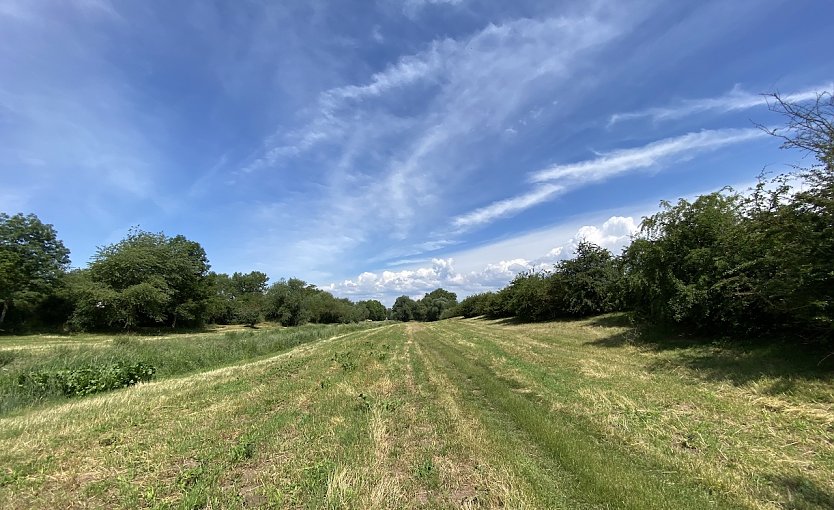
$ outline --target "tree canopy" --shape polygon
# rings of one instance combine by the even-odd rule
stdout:
[[[26,215],[18,214],[11,216],[0,212],[0,299],[2,306],[0,313],[0,326],[5,322],[8,311],[14,307],[21,309],[31,309],[53,291],[58,284],[61,276],[69,264],[69,251],[57,237],[57,233],[51,224],[43,224],[35,214]]]
[[[71,320],[78,327],[89,328],[118,326],[125,328],[147,325],[167,324],[175,327],[177,323],[198,324],[203,320],[210,296],[210,288],[208,276],[209,264],[204,250],[199,244],[180,235],[174,237],[134,229],[120,242],[99,248],[88,268],[80,273],[76,283],[76,299],[78,304]]]

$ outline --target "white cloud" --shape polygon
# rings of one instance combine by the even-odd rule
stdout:
[[[322,92],[307,122],[291,132],[278,132],[265,141],[263,152],[247,169],[283,168],[290,173],[294,168],[288,160],[303,155],[317,160],[317,180],[322,183],[318,200],[305,199],[303,205],[311,214],[288,229],[283,225],[273,242],[259,235],[256,251],[268,246],[296,246],[295,236],[325,246],[335,233],[346,234],[350,241],[329,252],[338,257],[361,243],[384,243],[405,253],[393,256],[409,257],[415,253],[396,245],[416,235],[427,235],[448,218],[451,201],[458,201],[467,175],[479,170],[478,161],[472,158],[471,147],[500,136],[513,119],[527,115],[538,103],[551,105],[554,93],[574,86],[575,66],[585,65],[590,52],[616,37],[631,21],[608,17],[603,21],[590,15],[572,18],[518,19],[499,25],[490,24],[465,38],[437,40],[416,54],[404,56],[363,83],[332,88]],[[544,194],[556,194],[555,187],[481,212],[480,216],[507,215],[526,201],[540,200]],[[318,253],[314,258],[318,266],[331,266],[335,261]],[[441,246],[436,243],[418,248],[417,253]],[[296,260],[303,259],[294,251],[283,250]],[[460,220],[464,223],[480,220],[474,216]]]
[[[452,224],[456,229],[465,229],[491,222],[499,218],[507,216],[529,208],[549,200],[564,191],[564,186],[546,184],[535,189],[528,193],[495,202],[489,205],[453,219]]]
[[[540,204],[547,202],[571,189],[593,182],[601,181],[614,176],[636,170],[667,164],[677,158],[690,157],[697,153],[747,141],[766,135],[762,130],[750,128],[751,129],[732,129],[708,130],[665,139],[636,148],[624,149],[601,155],[597,158],[576,163],[552,166],[534,173],[528,179],[537,185],[527,192],[510,198],[500,200],[483,207],[454,218],[450,224],[458,232],[490,223],[500,218],[513,215]]]
[[[750,128],[748,129],[730,129],[708,130],[665,139],[640,147],[615,151],[593,159],[571,164],[557,165],[534,173],[529,180],[533,182],[556,181],[565,181],[577,184],[599,181],[615,175],[664,164],[675,158],[689,156],[702,151],[715,149],[747,141],[768,135],[758,129]]]
[[[430,266],[415,267],[398,271],[364,272],[356,277],[322,287],[338,295],[358,299],[371,298],[380,299],[390,305],[397,295],[418,295],[441,287],[458,293],[460,297],[474,293],[498,289],[504,286],[520,272],[548,268],[561,259],[571,257],[578,243],[583,239],[618,253],[629,241],[639,227],[633,217],[613,216],[600,225],[585,225],[578,228],[573,235],[568,235],[561,240],[551,239],[550,247],[544,249],[532,258],[517,257],[494,261],[482,260],[489,252],[481,251],[481,262],[467,271],[458,268],[454,257],[432,259]]]
[[[718,97],[682,100],[678,104],[668,107],[655,107],[633,112],[612,114],[608,123],[609,127],[624,121],[648,118],[655,122],[678,119],[691,115],[704,112],[714,111],[723,113],[767,105],[767,97],[762,94],[751,93],[743,90],[739,86],[735,86],[730,92]],[[783,95],[784,99],[790,102],[800,102],[814,100],[821,92],[834,89],[834,82],[829,84]]]
[[[593,226],[584,226],[580,228],[575,237],[576,240],[584,240],[611,250],[615,250],[622,247],[625,241],[629,240],[632,235],[638,231],[639,227],[633,217],[627,217],[615,216],[610,218],[599,227]]]

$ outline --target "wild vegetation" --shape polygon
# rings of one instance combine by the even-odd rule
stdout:
[[[230,364],[274,354],[312,341],[370,328],[383,323],[362,324],[310,325],[294,328],[283,328],[265,325],[262,330],[245,329],[238,326],[216,328],[211,332],[160,334],[121,334],[31,335],[0,337],[0,415],[55,401],[64,401],[66,397],[81,396],[120,388],[151,380],[157,380],[209,370]]]
[[[333,329],[290,350],[211,369],[212,363],[168,376],[161,365],[153,382],[85,398],[53,399],[0,418],[0,507],[13,508],[121,507],[126,508],[604,508],[657,509],[682,508],[825,509],[834,505],[834,445],[830,440],[834,403],[831,363],[819,364],[820,355],[779,345],[699,343],[664,334],[652,340],[637,335],[624,316],[615,314],[588,320],[524,324],[478,319],[398,323],[352,330]],[[137,338],[136,351],[183,352],[179,364],[210,346],[256,346],[298,329],[265,329]],[[67,346],[29,338],[16,340],[14,351],[53,359]],[[120,348],[105,336],[85,336],[85,352]],[[300,331],[323,331],[347,326],[307,326]],[[31,364],[21,357],[6,365]]]
[[[783,147],[804,149],[816,159],[816,165],[760,183],[747,193],[727,189],[676,203],[662,202],[660,212],[644,219],[639,233],[619,257],[586,242],[580,242],[574,259],[559,262],[552,270],[520,274],[503,290],[468,297],[446,315],[509,317],[535,321],[621,310],[633,311],[635,318],[644,323],[672,325],[680,329],[701,334],[730,334],[735,336],[773,334],[789,336],[797,341],[834,341],[834,209],[834,97],[826,93],[810,106],[786,103],[775,95],[773,108],[788,116],[787,129],[773,132],[784,140]]]
[[[815,164],[741,192],[728,189],[676,203],[662,203],[660,211],[644,219],[632,242],[619,256],[583,240],[572,257],[547,270],[522,273],[503,289],[458,299],[455,293],[439,288],[417,299],[401,295],[390,310],[377,300],[350,302],[295,277],[270,284],[266,273],[213,273],[203,247],[187,238],[132,229],[122,241],[100,248],[86,268],[69,269],[69,253],[53,228],[32,214],[0,214],[0,328],[4,333],[41,332],[0,336],[0,507],[237,508],[259,506],[302,508],[688,508],[821,509],[834,507],[834,357],[829,353],[834,333],[834,98],[828,93],[812,104],[789,104],[774,96],[773,107],[787,116],[787,129],[771,133],[814,156]]]
[[[459,303],[455,293],[439,288],[417,300],[401,295],[389,310],[376,299],[352,303],[294,277],[269,285],[267,275],[258,271],[228,275],[211,272],[206,253],[196,241],[133,229],[121,242],[100,248],[86,268],[68,271],[69,255],[53,228],[33,215],[0,215],[0,329],[13,332],[48,326],[80,331],[129,330],[151,327],[196,327],[207,323],[253,325],[266,319],[289,327],[309,323],[348,323],[366,320],[434,321],[458,315],[539,321],[626,310],[642,323],[670,325],[699,334],[786,335],[805,341],[831,342],[834,336],[834,190],[834,97],[828,92],[812,103],[792,104],[774,94],[772,108],[786,115],[786,128],[770,132],[783,140],[783,147],[803,149],[814,158],[815,165],[759,183],[754,189],[742,192],[726,189],[690,200],[662,203],[660,211],[644,219],[632,243],[619,256],[585,241],[579,243],[574,258],[561,261],[551,269],[520,274],[501,291],[470,296]]]

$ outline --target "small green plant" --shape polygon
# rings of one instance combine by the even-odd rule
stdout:
[[[422,481],[428,488],[435,488],[439,487],[440,483],[439,475],[436,467],[432,459],[426,458],[418,463],[415,467],[414,472],[416,477]]]
[[[199,479],[202,475],[204,470],[201,465],[190,467],[188,467],[180,472],[177,478],[177,485],[184,490],[196,484]]]
[[[347,372],[355,370],[357,368],[357,364],[351,358],[351,352],[344,353],[336,352],[332,359],[335,362],[339,363],[342,369]]]
[[[246,460],[253,458],[256,451],[256,447],[255,442],[251,439],[242,438],[239,439],[237,444],[232,448],[231,453],[232,460],[235,462]]]

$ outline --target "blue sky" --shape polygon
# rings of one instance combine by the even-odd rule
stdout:
[[[398,294],[417,296],[439,286],[465,294],[502,286],[519,270],[553,264],[583,237],[618,251],[645,215],[656,211],[658,201],[751,184],[760,171],[782,172],[801,155],[779,150],[777,141],[762,134],[753,124],[779,125],[759,94],[776,91],[801,101],[834,87],[834,54],[831,50],[834,3],[827,0],[595,1],[358,0],[354,1],[72,1],[0,0],[0,211],[33,213],[53,224],[72,253],[73,266],[84,266],[97,247],[120,240],[131,226],[185,236],[202,243],[216,272],[263,270],[273,279],[296,276],[353,299],[374,297],[390,304]]]

